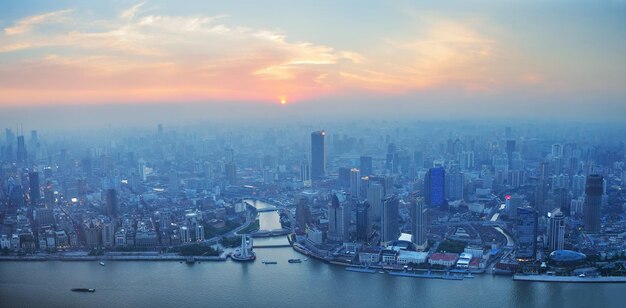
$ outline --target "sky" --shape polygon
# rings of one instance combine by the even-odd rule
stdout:
[[[317,111],[321,115],[334,112],[374,117],[379,114],[411,116],[503,116],[552,117],[620,121],[626,116],[626,1],[275,1],[125,1],[0,1],[0,111],[20,118],[26,111],[91,106],[169,106],[170,111],[187,103],[217,113],[235,114],[242,108],[294,116]],[[286,105],[283,112],[277,107],[283,100]]]

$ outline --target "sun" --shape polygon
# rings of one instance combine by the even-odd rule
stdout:
[[[287,104],[287,100],[286,97],[282,96],[280,98],[280,103],[283,105]]]

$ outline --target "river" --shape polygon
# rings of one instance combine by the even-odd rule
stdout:
[[[297,307],[418,307],[623,307],[626,300],[625,284],[591,284],[516,282],[509,277],[485,275],[461,281],[454,281],[393,277],[386,274],[366,274],[346,271],[342,268],[311,259],[299,264],[291,264],[286,261],[291,258],[306,258],[290,248],[255,249],[258,257],[255,263],[215,262],[203,262],[190,265],[177,262],[109,261],[104,268],[96,262],[58,261],[28,262],[10,261],[0,262],[0,306],[5,307]],[[285,237],[255,239],[255,245],[286,243]],[[76,293],[69,290],[77,287],[96,288],[96,293]],[[278,261],[277,265],[263,265],[260,260]],[[275,212],[264,212],[259,215],[272,214],[278,216]]]

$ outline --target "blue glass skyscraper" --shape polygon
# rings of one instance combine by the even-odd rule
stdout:
[[[440,207],[445,205],[445,170],[441,167],[430,168],[426,174],[424,182],[425,190],[425,200],[428,205],[432,207]]]

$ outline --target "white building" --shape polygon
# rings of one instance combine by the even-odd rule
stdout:
[[[398,255],[397,258],[397,263],[399,264],[403,264],[414,263],[416,264],[425,263],[427,259],[428,253],[426,252],[418,252],[412,251],[400,250]]]

